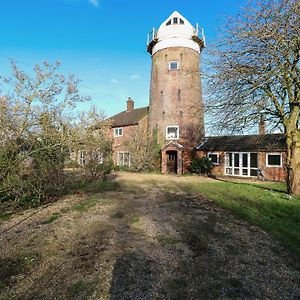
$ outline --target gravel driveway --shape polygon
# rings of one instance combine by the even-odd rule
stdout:
[[[300,299],[300,274],[290,257],[280,245],[269,237],[267,233],[236,218],[227,211],[217,206],[211,201],[199,195],[183,192],[174,188],[178,182],[209,180],[204,178],[119,173],[115,179],[119,186],[116,190],[98,194],[82,194],[69,196],[49,206],[28,210],[1,224],[0,231],[0,299],[111,299],[115,300],[128,299]]]

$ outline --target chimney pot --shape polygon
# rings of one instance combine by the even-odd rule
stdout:
[[[127,101],[127,110],[128,112],[133,110],[134,108],[134,101],[129,97]]]

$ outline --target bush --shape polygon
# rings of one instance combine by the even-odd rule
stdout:
[[[203,174],[208,175],[211,171],[213,167],[213,164],[210,159],[206,157],[201,157],[203,158],[194,158],[191,163],[190,166],[190,170],[192,173]]]
[[[109,175],[114,168],[114,165],[112,159],[110,158],[101,163],[100,163],[94,159],[89,159],[87,163],[84,166],[84,172],[86,179],[93,181],[94,180],[106,180],[108,173]]]
[[[6,159],[0,159],[0,168],[1,172],[0,181],[0,189],[1,193],[0,200],[3,201],[12,199],[21,202],[31,202],[29,203],[39,202],[49,196],[55,195],[60,189],[64,181],[64,164],[65,152],[59,147],[53,144],[52,145],[48,144],[47,147],[41,145],[42,141],[32,141],[31,148],[26,150],[24,148],[21,150],[16,147],[15,150],[16,154],[10,157],[6,154]],[[0,156],[3,158],[8,147],[3,147],[0,151]]]

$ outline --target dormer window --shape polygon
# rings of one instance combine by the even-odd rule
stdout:
[[[177,61],[170,61],[169,64],[169,70],[178,70],[179,68],[179,62]]]
[[[181,18],[175,17],[174,18],[169,20],[166,24],[166,26],[173,25],[179,25],[177,24],[183,25],[184,23],[184,22]]]

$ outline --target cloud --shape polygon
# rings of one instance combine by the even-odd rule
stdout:
[[[97,7],[99,7],[99,0],[89,0],[89,2],[92,6]]]
[[[64,2],[71,5],[76,6],[77,6],[83,3],[88,3],[94,7],[97,8],[100,6],[100,0],[63,0],[63,2]]]
[[[117,80],[113,78],[109,81],[114,84],[118,84],[121,83]]]
[[[138,74],[132,74],[130,77],[131,80],[137,80],[141,78],[142,77]]]

